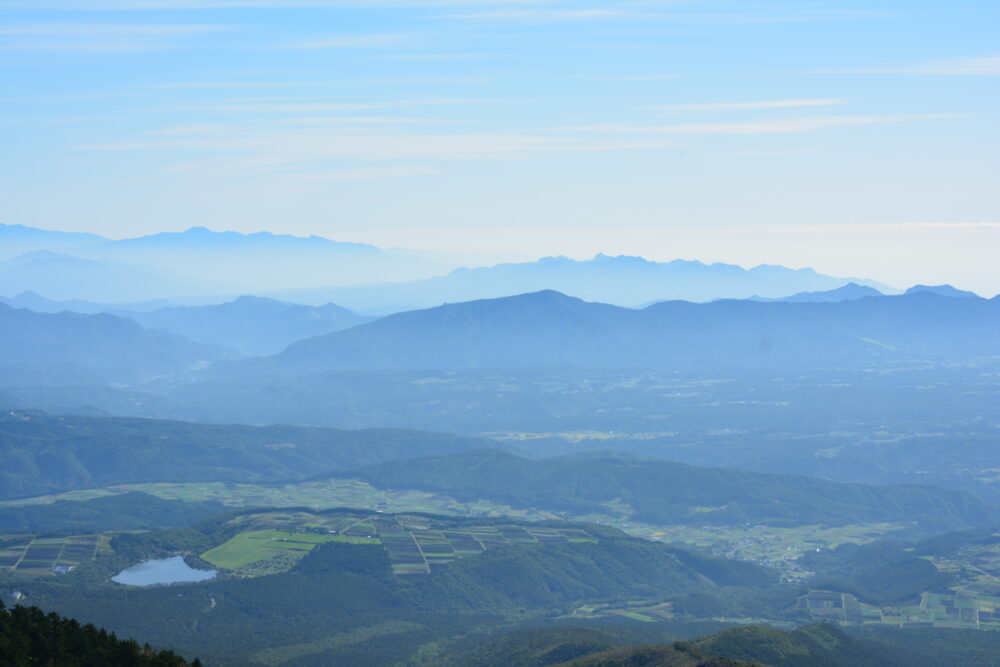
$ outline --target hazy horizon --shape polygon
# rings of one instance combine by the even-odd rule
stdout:
[[[918,282],[952,283],[988,294],[1000,292],[1000,272],[992,250],[1000,246],[1000,214],[995,186],[1000,49],[993,30],[1000,8],[977,2],[776,3],[754,6],[720,0],[617,3],[612,9],[575,0],[420,0],[374,3],[339,0],[33,0],[0,2],[4,113],[3,222],[127,237],[198,226],[244,232],[266,230],[426,251],[499,257],[592,256],[598,252],[755,265],[809,266],[826,274],[862,276],[901,286]]]

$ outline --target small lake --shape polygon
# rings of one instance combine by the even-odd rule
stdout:
[[[191,568],[184,560],[182,556],[176,556],[164,559],[151,560],[140,563],[124,570],[110,579],[116,583],[134,586],[144,586],[168,584],[197,582],[214,578],[217,573],[213,570],[199,570]]]

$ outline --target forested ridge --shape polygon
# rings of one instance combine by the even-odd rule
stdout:
[[[9,610],[0,601],[0,664],[11,667],[26,667],[33,665],[53,667],[186,667],[189,663],[172,651],[157,651],[147,646],[140,646],[135,640],[125,640],[91,624],[82,624],[75,620],[62,617],[55,613],[46,613],[37,607],[16,606]],[[192,667],[201,665],[200,660],[194,660]]]
[[[170,481],[269,481],[299,479],[324,471],[331,471],[391,460],[458,451],[474,447],[490,446],[490,440],[445,434],[393,429],[348,430],[286,426],[210,425],[175,421],[124,418],[52,416],[40,411],[9,411],[0,413],[0,498],[20,497],[117,484]]]
[[[508,503],[516,507],[535,507],[582,514],[605,511],[603,503],[616,500],[630,505],[637,520],[658,524],[732,525],[747,522],[778,524],[827,523],[839,525],[855,522],[908,521],[919,515],[924,527],[985,524],[1000,516],[996,508],[967,494],[928,486],[906,485],[879,486],[839,483],[793,475],[781,475],[695,466],[658,459],[600,453],[539,460],[531,460],[496,450],[473,450],[406,461],[390,461],[364,468],[352,473],[380,488],[415,488],[447,494],[466,501],[486,499]]]

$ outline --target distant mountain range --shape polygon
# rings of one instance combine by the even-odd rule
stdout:
[[[11,295],[31,289],[49,298],[116,302],[211,294],[235,294],[314,285],[340,285],[427,277],[454,268],[455,264],[427,255],[403,251],[385,251],[367,244],[337,242],[318,236],[301,237],[263,232],[248,234],[212,231],[203,227],[118,240],[96,235],[48,231],[21,226],[0,224],[0,294]]]
[[[43,250],[39,250],[0,262],[0,293],[12,295],[30,291],[42,294],[47,298],[58,300],[79,300],[119,302],[153,299],[160,297],[203,293],[207,286],[198,280],[160,268],[116,260],[100,259],[87,259]]]
[[[580,261],[564,257],[546,257],[535,262],[502,264],[490,267],[457,269],[444,276],[411,282],[353,286],[334,289],[300,290],[278,293],[285,298],[311,302],[332,301],[354,310],[380,308],[402,310],[545,290],[555,290],[588,300],[627,306],[634,306],[667,300],[707,301],[723,298],[777,298],[808,290],[831,290],[851,282],[871,286],[883,291],[894,291],[887,286],[870,281],[827,276],[810,269],[791,269],[780,266],[761,265],[747,270],[737,265],[678,260],[663,263],[646,260],[640,257],[619,256],[615,257],[600,254],[590,260]]]
[[[832,290],[809,292],[800,292],[787,297],[773,298],[754,296],[749,299],[757,301],[777,301],[797,303],[835,302],[860,299],[869,296],[883,296],[883,293],[871,286],[851,282],[846,285]]]
[[[287,303],[259,297],[245,296],[226,304],[192,307],[167,307],[147,312],[111,311],[117,314],[132,319],[148,329],[160,329],[185,336],[198,342],[228,346],[244,354],[253,356],[277,354],[293,342],[341,330],[376,319],[359,315],[334,304],[313,307]]]
[[[87,315],[73,313],[43,314],[0,304],[0,384],[7,386],[25,386],[55,384],[98,384],[118,382],[142,382],[154,378],[190,370],[195,367],[235,356],[233,352],[223,347],[200,344],[176,335],[143,329],[140,325],[128,319],[107,314]]]
[[[770,303],[730,300],[701,304],[678,301],[658,303],[641,310],[588,302],[550,290],[517,296],[447,305],[430,309],[400,313],[365,325],[292,344],[282,355],[242,365],[246,372],[302,373],[326,370],[381,370],[460,369],[565,365],[613,368],[824,367],[926,356],[1000,353],[1000,299],[950,298],[922,290],[905,296],[884,296],[832,303]]]
[[[824,275],[812,270],[763,265],[748,269],[729,264],[690,261],[652,262],[639,257],[599,255],[584,261],[561,257],[475,268],[456,268],[458,257],[400,250],[383,250],[367,244],[337,242],[317,236],[302,237],[264,232],[250,234],[212,231],[203,227],[118,240],[87,234],[55,232],[14,225],[0,225],[0,295],[10,296],[25,291],[35,291],[49,299],[118,302],[213,295],[256,294],[314,306],[332,302],[365,314],[383,314],[458,302],[551,289],[588,299],[630,307],[665,300],[707,301],[722,298],[781,298],[800,292],[833,290],[853,281],[887,292],[892,288],[870,281]]]
[[[66,311],[84,314],[94,314],[108,312],[114,310],[126,310],[132,312],[146,312],[167,307],[172,305],[170,301],[165,299],[127,303],[106,303],[76,299],[61,301],[47,298],[32,290],[28,290],[11,297],[0,296],[0,302],[14,308],[23,308],[39,313],[60,313]]]
[[[72,253],[98,247],[108,242],[107,238],[95,234],[44,230],[20,225],[12,225],[0,224],[0,262],[25,254],[41,250],[59,253]]]
[[[195,306],[176,306],[165,300],[117,304],[102,303],[79,300],[57,301],[47,299],[31,290],[10,298],[0,297],[0,303],[41,313],[60,313],[67,312],[89,314],[107,313],[136,321],[146,329],[161,330],[180,335],[201,343],[224,346],[247,356],[273,355],[280,352],[293,342],[348,328],[378,318],[359,315],[332,303],[317,307],[287,303],[261,297],[243,296],[233,301],[215,305]]]
[[[945,284],[936,286],[918,285],[912,287],[906,290],[905,294],[912,294],[920,292],[928,292],[948,297],[965,298],[978,298],[977,294],[973,292],[957,289],[950,285]]]

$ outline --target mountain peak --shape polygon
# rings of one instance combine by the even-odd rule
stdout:
[[[945,284],[933,286],[919,284],[907,289],[904,294],[907,295],[924,292],[931,293],[941,296],[956,298],[980,298],[975,292],[958,289],[949,284]]]

